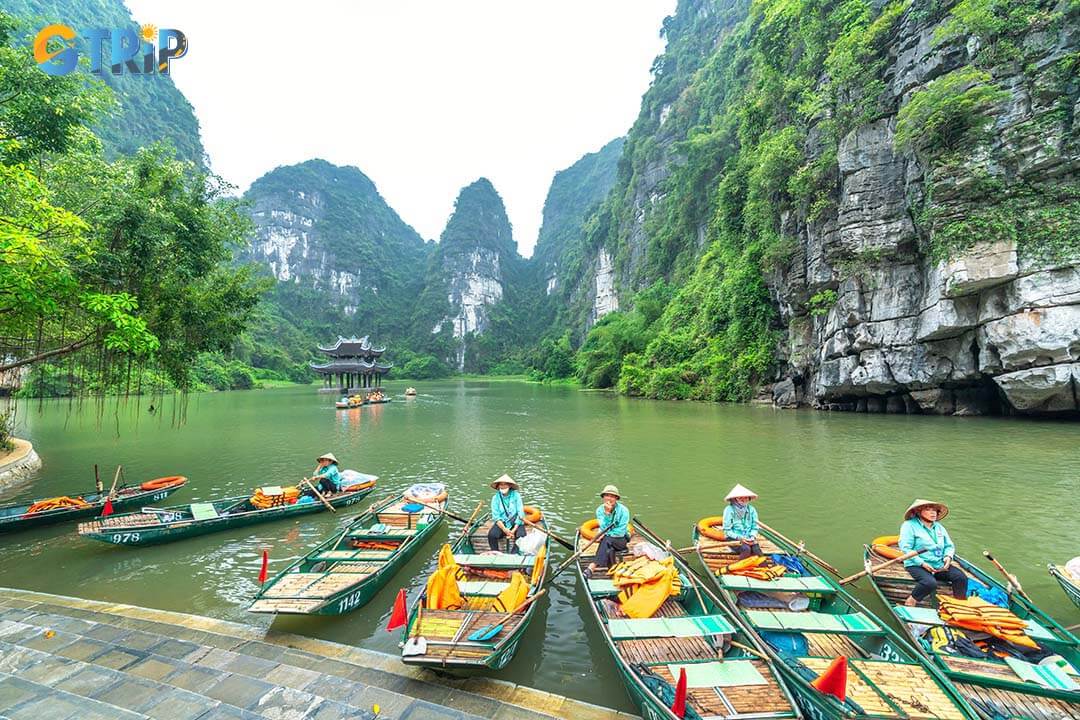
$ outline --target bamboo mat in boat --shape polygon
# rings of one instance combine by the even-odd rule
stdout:
[[[139,527],[153,527],[161,525],[160,518],[154,513],[136,513],[129,515],[101,519],[79,523],[78,528],[78,533],[89,533],[108,532],[118,530],[122,530]]]
[[[910,718],[917,719],[963,720],[964,715],[922,666],[914,664],[901,664],[848,659],[847,694],[868,713],[892,716],[897,714],[889,701],[900,707]],[[832,658],[801,658],[804,664],[819,674],[832,662]],[[861,675],[866,675],[877,689],[866,682]]]
[[[780,713],[791,710],[791,704],[787,698],[766,662],[759,660],[749,661],[767,682],[762,685],[755,685],[714,687],[696,687],[688,689],[688,698],[699,714],[706,716],[729,717],[734,715],[724,702],[725,698],[737,714],[770,713]],[[651,666],[651,670],[674,686],[677,681],[666,664]]]
[[[1006,715],[1035,720],[1080,720],[1080,703],[1071,703],[1060,699],[1044,697],[1011,691],[962,683],[955,683],[956,687],[965,698],[974,698],[984,703],[991,704]]]

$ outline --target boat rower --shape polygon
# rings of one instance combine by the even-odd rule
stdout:
[[[627,507],[620,502],[621,496],[616,486],[609,484],[599,493],[603,503],[596,509],[596,518],[598,522],[597,533],[607,530],[607,534],[600,539],[595,558],[585,571],[585,576],[589,579],[598,568],[609,568],[614,563],[617,553],[627,550],[629,536],[630,512]]]
[[[526,537],[526,529],[524,522],[524,507],[519,491],[519,485],[508,475],[504,474],[490,485],[496,491],[491,500],[491,514],[493,523],[488,533],[489,546],[492,551],[499,550],[499,543],[504,538],[511,538],[509,552],[517,554],[516,538]]]
[[[318,480],[319,491],[325,496],[339,491],[342,480],[338,467],[338,461],[332,453],[325,453],[317,458],[318,465],[315,472],[315,476]],[[307,488],[304,492],[305,495],[315,496],[311,489]]]
[[[724,535],[727,540],[739,540],[740,544],[732,548],[743,560],[753,555],[759,556],[763,554],[758,541],[758,535],[760,531],[757,512],[750,502],[758,498],[757,494],[738,483],[728,494],[725,499],[730,504],[724,509],[723,518],[723,525]]]
[[[905,554],[915,550],[922,553],[904,561],[905,568],[916,581],[916,586],[904,604],[908,606],[914,606],[937,590],[937,580],[951,582],[953,596],[959,599],[967,598],[968,580],[963,571],[952,564],[955,553],[955,547],[947,531],[939,521],[950,511],[944,504],[917,498],[907,509],[900,529],[899,550]]]

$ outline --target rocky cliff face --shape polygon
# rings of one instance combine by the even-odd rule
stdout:
[[[344,329],[338,332],[405,332],[409,322],[408,302],[419,294],[430,248],[383,200],[371,180],[356,168],[335,166],[319,159],[297,165],[278,168],[254,182],[244,198],[250,202],[257,235],[243,257],[265,265],[280,284],[294,287],[293,295],[310,297],[311,302],[337,311],[352,330]]]
[[[1080,47],[1080,26],[1073,20],[1036,27],[1020,36],[1026,65],[1016,61],[992,66],[993,83],[1003,91],[983,116],[988,132],[984,140],[946,161],[896,149],[897,117],[909,101],[959,69],[981,63],[980,38],[967,32],[950,42],[939,42],[943,22],[925,22],[909,11],[900,19],[884,73],[888,86],[888,105],[897,111],[853,130],[840,140],[838,160],[837,210],[816,221],[793,216],[788,230],[801,240],[793,261],[770,282],[787,329],[781,381],[773,389],[779,404],[805,403],[838,409],[949,414],[1080,412],[1080,257],[1068,250],[1052,258],[1019,235],[1024,217],[1002,218],[1012,229],[964,225],[963,246],[942,255],[933,252],[935,239],[945,229],[926,216],[947,213],[952,222],[982,216],[1021,187],[1038,190],[1040,212],[1062,218],[1054,234],[1074,233],[1080,166],[1076,113],[1080,92],[1075,79],[1062,83],[1059,74]],[[822,291],[836,292],[835,304],[814,315],[805,312],[807,300]],[[973,193],[964,189],[976,183],[987,190]],[[1032,210],[1018,205],[1012,211],[1022,216]]]
[[[685,0],[666,25],[669,44],[626,147],[625,168],[606,208],[612,229],[586,260],[595,273],[578,281],[591,297],[590,322],[632,301],[633,293],[661,277],[701,284],[683,302],[717,293],[725,305],[699,309],[694,325],[670,309],[665,322],[673,335],[697,333],[683,350],[646,353],[645,371],[667,364],[692,398],[704,379],[706,343],[723,336],[752,309],[723,293],[740,261],[751,260],[763,275],[778,343],[768,370],[757,376],[776,404],[850,410],[955,414],[1080,412],[1080,144],[1078,140],[1080,13],[1075,3],[1030,3],[1017,15],[1006,2],[964,0],[959,3],[843,4],[871,14],[862,36],[835,36],[811,78],[824,100],[808,111],[785,99],[778,85],[764,95],[762,78],[775,68],[792,83],[816,50],[786,37],[782,9],[749,9],[742,3]],[[743,108],[722,97],[753,59],[754,73],[742,81]],[[835,7],[811,1],[801,13],[806,27]],[[844,87],[838,78],[845,72],[865,77]],[[851,122],[843,118],[853,105],[863,113]],[[735,134],[733,113],[740,112],[743,125]],[[712,261],[694,265],[711,246]],[[756,121],[746,104],[762,107]]]
[[[519,257],[502,200],[490,182],[484,177],[462,189],[455,203],[455,208],[441,237],[428,271],[424,294],[420,302],[417,323],[452,353],[451,359],[459,371],[465,371],[470,342],[490,329],[492,309],[504,299],[510,285],[519,281]]]

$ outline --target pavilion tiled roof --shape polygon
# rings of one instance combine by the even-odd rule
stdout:
[[[337,342],[331,347],[318,346],[320,351],[334,357],[377,357],[387,350],[385,346],[376,348],[369,342],[369,336],[366,335],[360,338],[354,337],[347,338],[339,336]]]

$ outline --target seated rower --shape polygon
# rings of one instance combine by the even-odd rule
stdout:
[[[905,554],[912,551],[926,551],[904,561],[905,568],[916,581],[916,586],[904,604],[912,607],[937,590],[937,580],[951,582],[954,597],[964,600],[967,596],[968,580],[963,570],[951,564],[955,555],[955,547],[946,529],[938,521],[950,512],[944,504],[918,499],[905,512],[905,519],[900,529],[899,550]]]
[[[314,477],[318,479],[319,492],[326,496],[339,491],[342,480],[338,467],[338,461],[332,453],[326,453],[317,458],[317,466]],[[310,487],[304,489],[304,494],[314,497],[314,493]]]
[[[517,483],[509,476],[504,474],[490,485],[496,492],[491,499],[491,514],[493,523],[488,533],[489,548],[494,551],[499,550],[499,542],[505,538],[510,538],[508,552],[517,554],[516,539],[526,536],[524,521],[524,508]]]
[[[724,510],[723,517],[723,527],[725,538],[731,541],[739,540],[740,544],[732,548],[733,552],[737,553],[742,560],[753,555],[759,556],[763,554],[758,541],[759,528],[757,511],[750,503],[759,497],[752,491],[738,483],[728,494],[724,499],[730,503]]]
[[[597,533],[607,530],[607,534],[600,539],[594,562],[590,563],[584,574],[589,579],[598,568],[611,568],[616,558],[616,553],[626,551],[629,537],[630,512],[627,507],[620,502],[621,497],[616,486],[608,484],[599,495],[603,501],[596,511],[596,517],[598,524]]]

